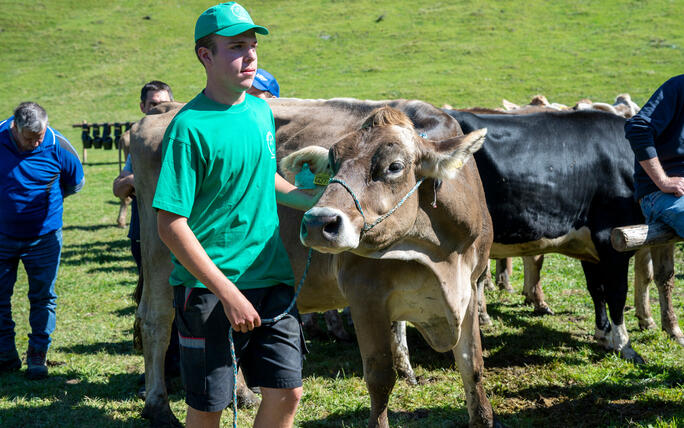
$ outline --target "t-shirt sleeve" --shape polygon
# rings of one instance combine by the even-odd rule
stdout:
[[[60,184],[64,197],[77,193],[81,190],[85,182],[84,171],[76,151],[66,138],[54,130],[61,170],[60,175]]]
[[[164,139],[162,154],[162,163],[153,203],[153,208],[164,210],[185,217],[189,217],[194,203],[196,192],[199,186],[198,175],[201,169],[198,150],[193,144],[172,138]]]

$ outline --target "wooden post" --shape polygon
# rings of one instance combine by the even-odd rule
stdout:
[[[656,223],[652,224],[644,224],[614,228],[611,232],[611,243],[616,250],[621,252],[634,251],[644,247],[684,241],[684,238],[677,235],[672,228],[662,223]]]

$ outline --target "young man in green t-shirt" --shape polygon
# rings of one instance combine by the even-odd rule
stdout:
[[[209,8],[198,19],[195,29],[196,53],[206,72],[206,88],[177,114],[167,129],[163,140],[162,165],[153,205],[158,211],[159,236],[172,252],[174,265],[170,280],[174,288],[174,298],[181,350],[181,371],[186,388],[187,426],[219,426],[221,412],[232,400],[232,364],[228,344],[228,328],[234,328],[236,352],[248,385],[261,387],[262,400],[253,425],[260,427],[291,427],[302,392],[301,365],[305,347],[296,310],[273,325],[261,326],[261,318],[271,318],[285,311],[293,296],[294,278],[286,251],[280,239],[276,202],[304,210],[314,204],[312,197],[296,189],[276,173],[274,118],[267,102],[244,93],[251,86],[257,69],[257,34],[269,34],[266,28],[255,25],[246,10],[237,3],[229,2]]]

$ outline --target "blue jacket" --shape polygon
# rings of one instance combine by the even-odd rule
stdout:
[[[34,238],[62,228],[63,198],[79,191],[85,182],[82,166],[74,148],[59,132],[48,126],[42,143],[31,152],[20,152],[12,136],[10,127],[13,116],[0,123],[0,234],[18,238]]]
[[[625,126],[625,134],[635,153],[635,196],[637,200],[650,193],[659,190],[638,162],[657,157],[662,165],[665,172],[668,176],[684,176],[684,75],[679,75],[668,80],[654,93],[638,114],[628,120]]]

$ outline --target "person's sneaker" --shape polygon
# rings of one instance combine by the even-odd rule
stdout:
[[[48,369],[46,363],[46,352],[37,350],[29,346],[27,353],[27,366],[26,377],[30,380],[37,380],[44,379],[48,377]]]
[[[16,349],[15,350],[4,352],[0,352],[0,373],[5,372],[9,372],[16,371],[20,369],[22,364]]]

